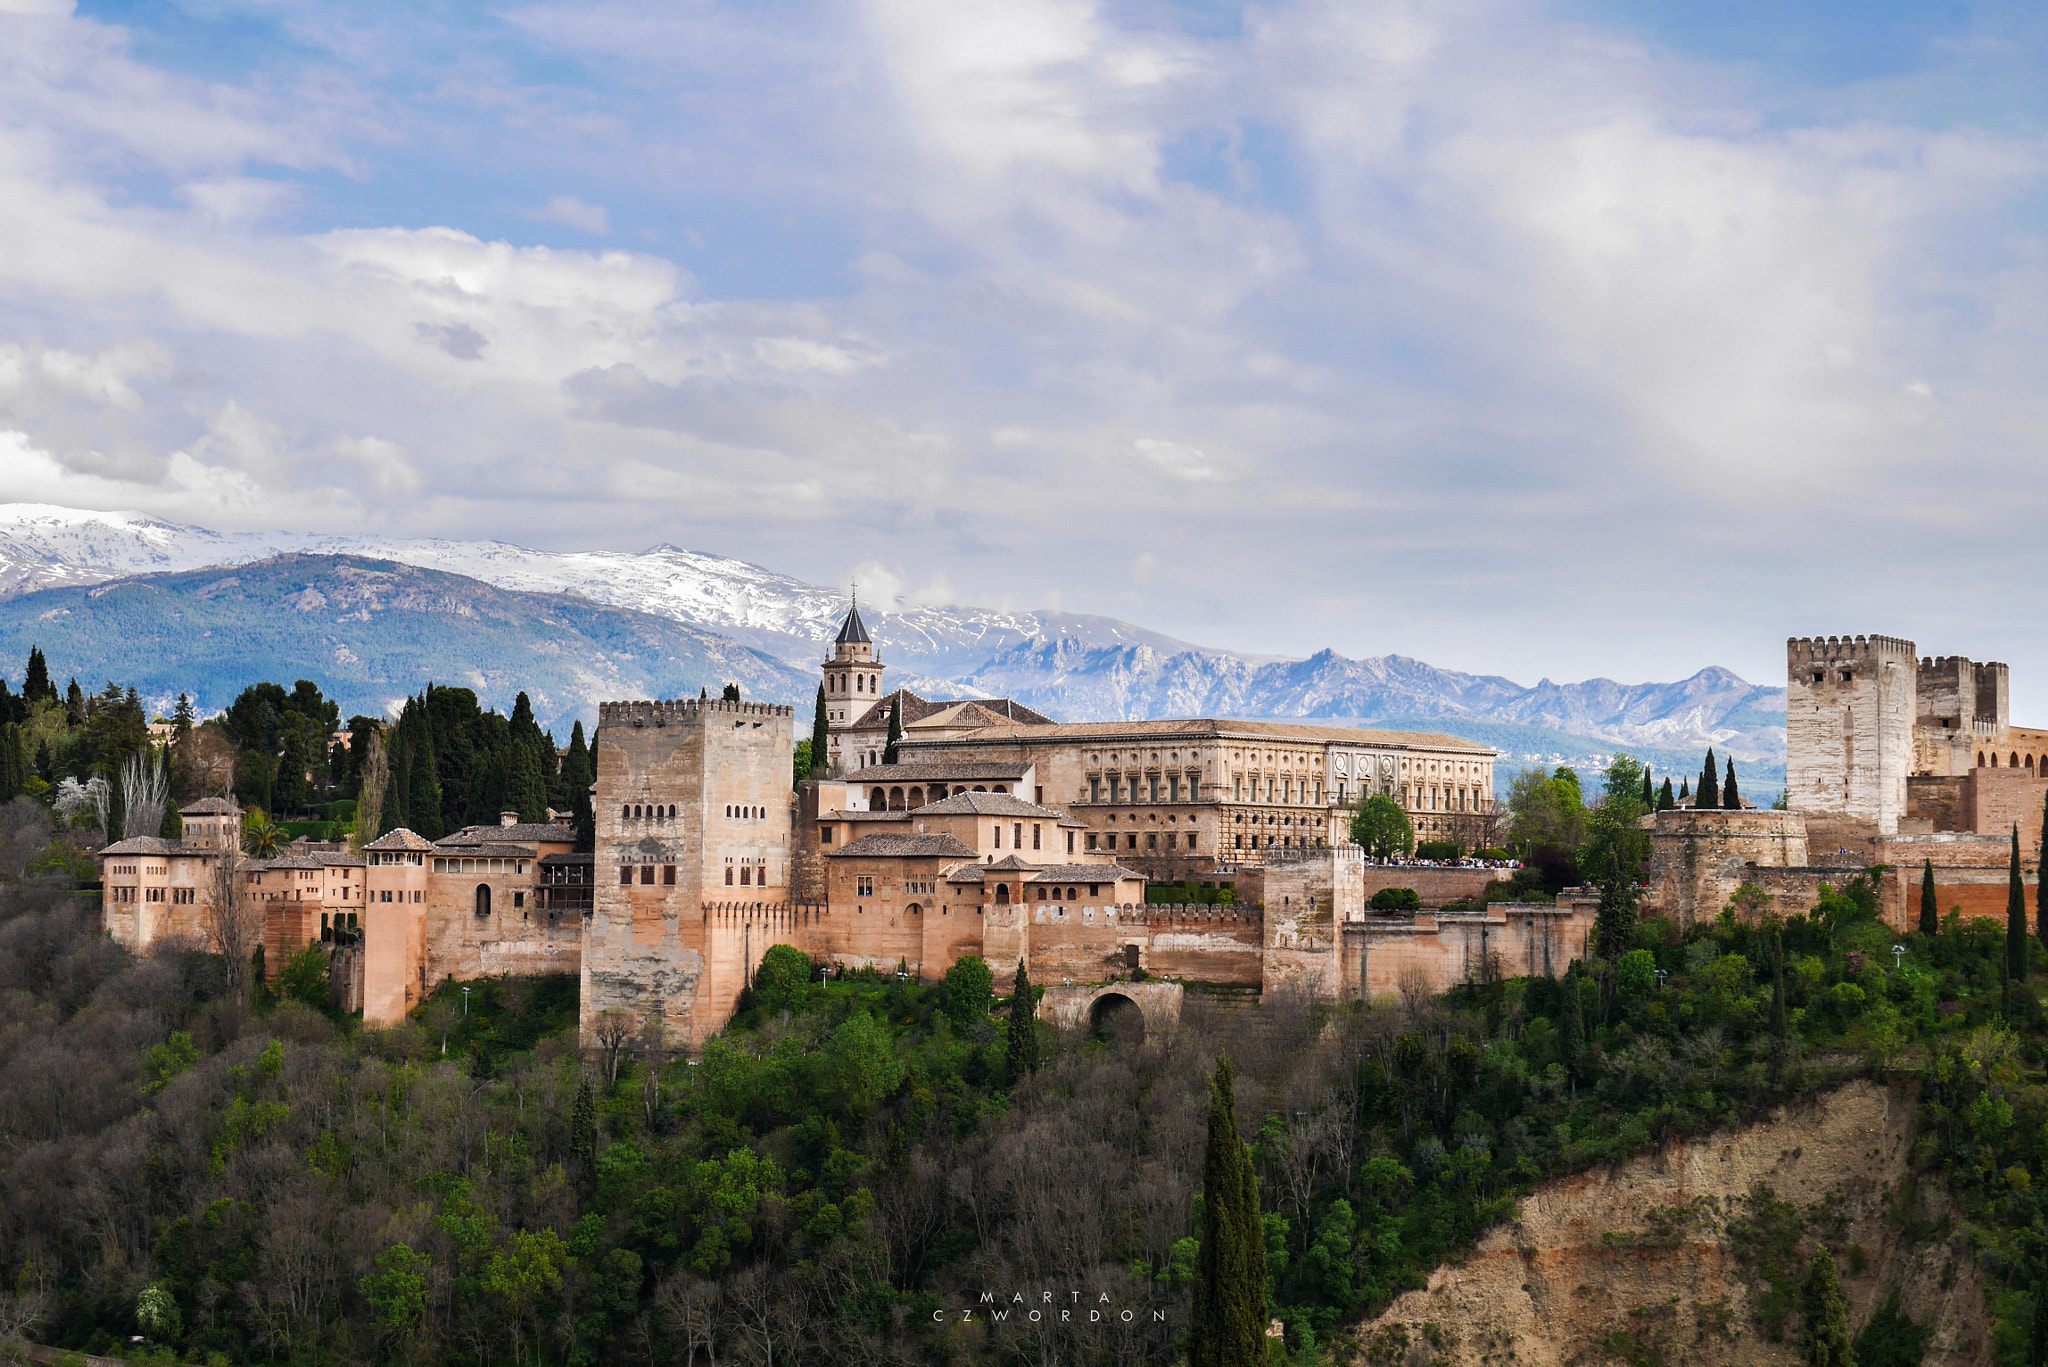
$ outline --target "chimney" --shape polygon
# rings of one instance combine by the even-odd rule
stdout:
[[[519,812],[512,810],[507,810],[500,813],[500,828],[513,826],[519,823]]]

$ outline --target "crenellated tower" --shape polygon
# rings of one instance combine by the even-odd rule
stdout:
[[[1788,639],[1786,798],[1793,809],[1840,818],[1883,835],[1896,835],[1907,804],[1907,777],[1913,772],[1915,723],[1919,714],[1919,662],[1912,642],[1897,638],[1861,635]]]

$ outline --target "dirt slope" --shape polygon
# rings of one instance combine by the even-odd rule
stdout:
[[[1490,1232],[1467,1261],[1438,1268],[1427,1290],[1405,1294],[1356,1336],[1364,1362],[1402,1367],[1432,1364],[1524,1364],[1528,1367],[1592,1367],[1599,1363],[1753,1365],[1797,1364],[1796,1313],[1778,1343],[1768,1340],[1757,1318],[1769,1285],[1743,1264],[1743,1224],[1756,1225],[1749,1193],[1761,1182],[1797,1211],[1780,1213],[1801,1232],[1800,1250],[1810,1258],[1816,1239],[1837,1251],[1854,1331],[1896,1292],[1904,1313],[1935,1328],[1923,1362],[1929,1367],[1982,1362],[1989,1357],[1981,1281],[1934,1194],[1922,1188],[1916,1201],[1920,1234],[1909,1238],[1885,1215],[1904,1182],[1913,1110],[1911,1095],[1859,1081],[1775,1114],[1768,1122],[1546,1185],[1523,1203],[1519,1220]]]

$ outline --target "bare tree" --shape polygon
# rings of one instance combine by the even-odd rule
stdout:
[[[168,799],[168,783],[164,766],[153,758],[136,753],[123,762],[120,772],[123,793],[124,837],[155,836],[160,832]]]
[[[390,779],[389,763],[381,728],[369,732],[368,753],[363,762],[361,787],[357,804],[352,843],[358,853],[383,833],[380,828],[382,808]]]
[[[221,848],[209,874],[208,899],[200,926],[209,949],[222,957],[231,996],[238,1000],[245,989],[250,957],[263,932],[263,917],[249,889],[249,864],[238,845],[230,841]]]
[[[626,1041],[634,1034],[636,1021],[632,1012],[614,1006],[599,1013],[594,1023],[593,1030],[603,1050],[609,1086],[615,1087]]]
[[[695,1367],[699,1346],[706,1351],[711,1367],[716,1367],[718,1361],[716,1347],[717,1332],[727,1315],[723,1302],[723,1292],[717,1283],[697,1279],[679,1271],[662,1281],[654,1296],[656,1310],[669,1333],[681,1341],[685,1354],[685,1367]]]

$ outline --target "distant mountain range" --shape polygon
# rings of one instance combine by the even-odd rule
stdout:
[[[548,552],[501,543],[276,533],[222,533],[130,515],[0,504],[0,658],[13,659],[38,640],[60,673],[133,682],[147,693],[190,689],[217,707],[215,692],[258,677],[319,679],[355,706],[379,708],[430,678],[468,683],[499,707],[525,686],[543,719],[591,718],[598,698],[691,693],[731,678],[760,698],[807,704],[845,606],[844,594],[741,561],[661,545],[644,552]],[[944,606],[885,611],[862,609],[894,681],[933,696],[1009,696],[1066,720],[1101,720],[1185,715],[1344,718],[1359,724],[1424,726],[1497,745],[1515,763],[1593,763],[1619,747],[1684,773],[1710,744],[1743,760],[1752,794],[1782,783],[1784,692],[1708,667],[1679,682],[1626,685],[1607,680],[1523,686],[1501,677],[1460,674],[1405,657],[1281,659],[1191,644],[1113,618]],[[223,566],[246,568],[240,575],[197,573]]]

